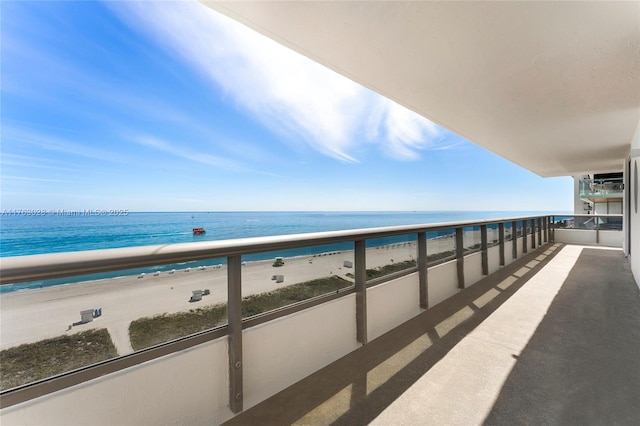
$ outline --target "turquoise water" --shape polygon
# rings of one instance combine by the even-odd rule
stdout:
[[[47,214],[43,216],[2,215],[0,225],[0,253],[1,257],[126,247],[216,240],[364,228],[512,217],[540,214],[545,212],[503,212],[211,212],[175,213],[137,212],[119,216],[72,215]],[[38,282],[0,286],[0,293],[38,287],[145,272],[220,263],[225,261],[221,259],[207,262],[191,262],[187,265],[167,265],[159,267]],[[350,248],[349,244],[337,244],[330,246],[285,251],[279,255],[290,256],[310,254],[315,251],[341,250]],[[268,254],[256,254],[242,259],[249,261],[271,258]],[[202,227],[206,229],[206,235],[194,236],[191,231],[193,227]]]

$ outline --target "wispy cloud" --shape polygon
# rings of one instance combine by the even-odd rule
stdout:
[[[53,179],[47,178],[41,178],[25,176],[6,175],[2,175],[0,178],[3,182],[61,182],[72,182],[68,180]]]
[[[102,149],[48,135],[15,126],[4,126],[2,134],[4,144],[10,141],[13,146],[25,145],[42,150],[60,152],[71,156],[89,158],[103,161],[120,162],[124,161],[124,157],[120,155],[107,150]]]
[[[138,135],[128,137],[128,139],[140,145],[167,153],[174,156],[191,161],[226,170],[242,172],[251,172],[276,176],[275,174],[258,170],[254,170],[241,163],[229,158],[196,151],[186,148],[181,145],[153,136],[147,135]]]
[[[0,165],[3,167],[11,166],[51,170],[77,172],[85,173],[90,169],[87,167],[66,167],[57,165],[50,159],[39,157],[21,155],[11,154],[4,154],[0,158]]]
[[[151,136],[138,136],[130,138],[131,140],[141,145],[168,153],[181,158],[211,166],[220,167],[227,169],[236,169],[240,166],[230,159],[224,158],[209,154],[195,152],[188,149],[180,148],[164,140]]]
[[[437,135],[443,132],[438,126],[388,99],[379,96],[346,78],[260,35],[198,3],[192,2],[151,3],[143,2],[116,2],[107,4],[135,28],[142,27],[163,46],[170,46],[171,50],[224,90],[241,108],[249,111],[258,120],[273,131],[285,136],[292,143],[307,143],[322,153],[344,161],[357,161],[353,154],[360,145],[373,142],[377,143],[386,154],[394,158],[408,160],[418,158],[421,150],[436,146]]]
[[[425,119],[416,113],[384,98],[379,98],[378,102],[374,109],[369,122],[368,134],[373,139],[384,140],[383,148],[389,156],[403,160],[413,160],[419,158],[419,151],[437,146],[442,132],[441,128],[430,121]]]

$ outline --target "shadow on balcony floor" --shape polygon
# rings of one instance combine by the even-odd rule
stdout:
[[[536,424],[557,425],[578,424],[637,425],[640,421],[640,298],[638,288],[633,280],[629,265],[620,251],[610,251],[585,248],[553,301],[546,315],[523,351],[505,383],[486,421],[490,425]]]
[[[487,423],[542,424],[538,420],[545,418],[552,422],[572,423],[574,411],[586,404],[597,410],[598,401],[592,403],[586,395],[569,401],[564,417],[543,417],[551,398],[562,401],[586,386],[601,386],[590,394],[600,396],[601,390],[612,394],[603,399],[605,405],[624,394],[619,405],[629,404],[634,397],[637,405],[640,386],[638,360],[628,358],[638,354],[640,323],[638,292],[621,252],[585,249],[578,266],[571,273],[567,283],[538,331],[528,333],[521,330],[538,327],[539,319],[519,321],[522,304],[531,304],[519,290],[534,277],[545,280],[544,269],[564,247],[560,244],[546,246],[523,258],[348,355],[232,419],[227,424],[318,424],[360,425],[375,422],[382,424],[480,424],[486,417]],[[637,369],[620,381],[621,385],[614,393],[610,389],[618,379],[620,371],[629,368]],[[591,290],[569,288],[579,286],[585,275],[592,281]],[[509,308],[507,317],[491,315],[504,305],[516,305]],[[550,304],[556,293],[534,283],[534,291],[549,293]],[[599,372],[593,372],[610,360],[619,364]],[[622,268],[624,279],[617,278],[612,269]],[[557,385],[544,385],[550,376],[556,379]],[[493,335],[489,335],[481,328],[491,324]],[[585,347],[597,349],[585,356]],[[596,262],[593,258],[604,253],[604,257]],[[632,408],[628,408],[623,417],[632,414]],[[609,353],[626,352],[608,358]],[[510,301],[519,293],[519,302]],[[545,317],[545,307],[538,316]],[[575,417],[576,422],[589,417]],[[516,343],[508,343],[514,335]],[[584,272],[579,271],[585,266],[590,268]],[[465,368],[458,368],[464,359]]]

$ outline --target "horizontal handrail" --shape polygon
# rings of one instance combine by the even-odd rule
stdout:
[[[430,224],[397,226],[274,236],[200,242],[96,250],[9,257],[0,258],[0,284],[8,284],[63,277],[144,267],[257,253],[343,242],[355,241],[408,234],[494,224],[516,221],[528,220],[549,215],[469,221],[461,221]]]
[[[558,218],[574,217],[587,218],[623,218],[623,214],[555,214],[550,216]]]

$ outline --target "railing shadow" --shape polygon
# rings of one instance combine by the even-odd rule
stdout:
[[[585,248],[554,299],[545,316],[522,352],[504,384],[492,409],[484,423],[488,425],[516,425],[520,424],[573,425],[623,425],[640,424],[640,292],[633,279],[629,263],[620,251]]]
[[[363,425],[369,423],[448,353],[459,342],[505,302],[559,251],[560,244],[548,245],[515,261],[511,264],[389,332],[228,421],[225,425],[274,424],[308,424]]]

